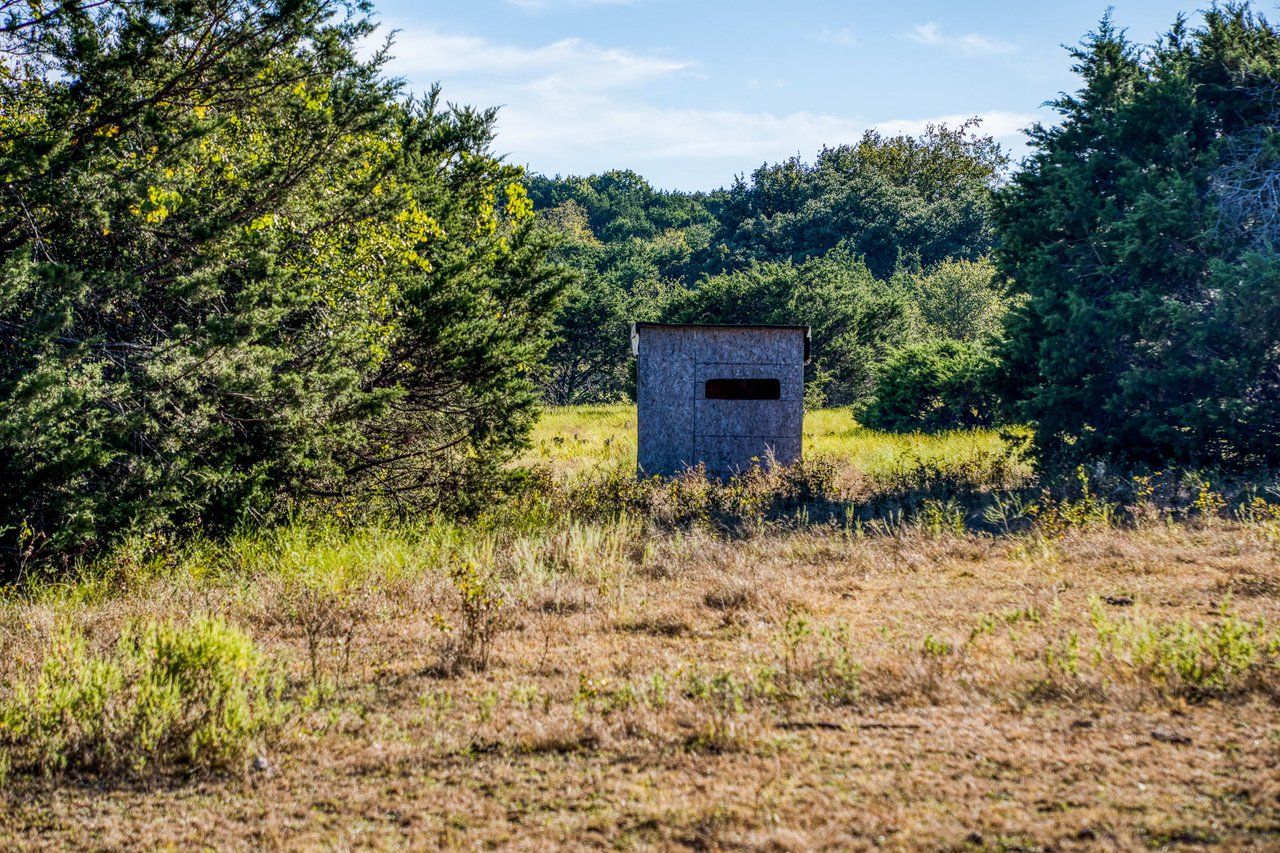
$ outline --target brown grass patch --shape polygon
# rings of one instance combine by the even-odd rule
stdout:
[[[215,846],[225,848],[405,847],[752,849],[1092,849],[1203,845],[1272,850],[1280,838],[1280,649],[1266,646],[1280,622],[1280,557],[1271,539],[1250,525],[1225,522],[1205,528],[1163,525],[1071,531],[1059,538],[962,536],[906,529],[869,537],[820,526],[731,540],[693,531],[654,535],[636,527],[565,529],[543,539],[460,540],[452,547],[491,569],[510,620],[494,638],[487,671],[439,671],[439,619],[460,625],[459,603],[444,559],[410,535],[376,559],[357,549],[349,561],[364,567],[331,589],[341,616],[321,638],[314,677],[308,640],[275,573],[177,573],[97,595],[9,599],[0,610],[0,685],[30,677],[55,626],[70,619],[98,649],[110,646],[127,620],[177,607],[222,614],[288,671],[292,716],[266,743],[267,773],[252,768],[160,786],[109,787],[14,774],[0,791],[0,847]],[[332,544],[299,553],[299,563],[334,558]],[[1235,658],[1194,643],[1230,643]],[[1176,671],[1194,651],[1200,668]]]

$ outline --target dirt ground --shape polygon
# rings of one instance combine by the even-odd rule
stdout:
[[[1059,541],[914,533],[861,537],[822,528],[731,541],[697,533],[647,538],[639,532],[581,531],[530,558],[519,541],[503,543],[495,555],[510,597],[488,671],[452,673],[442,666],[441,612],[450,613],[450,587],[431,571],[382,585],[361,600],[347,648],[335,640],[322,648],[322,678],[308,691],[307,639],[280,611],[269,584],[181,590],[152,586],[77,611],[105,634],[132,611],[180,606],[210,609],[248,627],[261,646],[288,666],[297,707],[241,773],[137,779],[11,777],[0,800],[0,847],[88,849],[799,849],[1037,850],[1280,849],[1280,677],[1280,548],[1268,530],[1224,523],[1203,529],[1155,524],[1138,530],[1075,531]],[[1245,670],[1176,675],[1110,636],[1157,635],[1190,645],[1229,618],[1246,627],[1255,655]],[[23,617],[39,625],[49,615],[34,604]]]

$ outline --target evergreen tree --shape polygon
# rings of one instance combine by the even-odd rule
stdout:
[[[1274,231],[1276,196],[1266,190],[1280,169],[1275,127],[1280,116],[1280,32],[1244,5],[1229,5],[1206,12],[1204,27],[1191,32],[1182,20],[1149,51],[1133,46],[1108,18],[1073,54],[1083,88],[1054,102],[1062,123],[1031,130],[1032,153],[1002,200],[999,217],[1003,242],[997,255],[1001,271],[1028,300],[1009,317],[1001,388],[1018,413],[1036,422],[1042,448],[1050,454],[1105,454],[1140,460],[1242,466],[1280,462],[1280,265]]]
[[[493,112],[438,108],[436,95],[408,101],[379,72],[384,53],[360,62],[355,48],[372,30],[366,7],[339,0],[97,0],[54,4],[5,4],[0,32],[0,400],[0,542],[44,537],[48,555],[90,552],[130,532],[185,525],[216,529],[283,510],[308,497],[373,494],[402,506],[458,500],[460,485],[493,468],[520,442],[535,400],[528,373],[541,357],[562,274],[545,263],[546,241],[535,228],[519,172],[489,155]]]

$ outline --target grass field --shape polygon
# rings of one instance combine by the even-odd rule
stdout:
[[[1042,504],[1009,533],[964,529],[940,502],[881,526],[784,521],[733,528],[702,522],[667,526],[633,514],[597,521],[568,512],[541,526],[501,522],[502,508],[483,523],[349,527],[298,526],[216,542],[129,549],[76,582],[14,591],[0,603],[0,847],[294,849],[480,848],[1081,850],[1104,849],[1276,849],[1280,836],[1280,513],[1264,500],[1235,511],[1204,489],[1199,513],[1185,517],[1145,505],[1114,512],[1095,496]],[[1004,453],[993,433],[894,438],[853,429],[846,413],[819,413],[806,421],[807,452],[836,458],[844,495],[896,485],[909,469],[981,471]],[[548,466],[558,482],[631,461],[635,446],[625,407],[554,412],[541,426],[526,461]],[[147,635],[137,625],[201,625],[198,643],[175,627]],[[164,691],[165,679],[184,679],[186,703]],[[1030,476],[1004,464],[1001,478]]]
[[[861,428],[845,408],[806,412],[804,424],[804,453],[839,459],[843,466],[870,478],[887,477],[908,467],[944,463],[960,463],[1004,451],[1001,438],[995,430],[964,430],[933,435],[884,433]],[[545,413],[532,435],[533,448],[521,457],[522,464],[546,464],[558,475],[571,475],[586,469],[612,465],[634,467],[636,458],[636,409],[631,404],[553,409]]]

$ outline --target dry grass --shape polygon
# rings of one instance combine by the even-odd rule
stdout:
[[[901,527],[876,536],[820,526],[728,539],[695,529],[657,534],[638,522],[570,524],[531,534],[438,526],[356,532],[294,530],[190,549],[161,566],[127,560],[96,580],[8,599],[0,611],[0,685],[29,678],[61,625],[74,625],[94,648],[109,648],[123,627],[140,619],[215,614],[241,628],[288,673],[289,720],[260,744],[261,760],[231,775],[82,777],[11,774],[0,795],[0,847],[456,848],[925,849],[1077,849],[1200,846],[1273,849],[1280,843],[1280,644],[1280,530],[1271,521],[1068,530],[1061,536],[987,536]],[[497,617],[487,669],[445,665],[477,602]],[[1176,655],[1194,646],[1199,670],[1176,670]]]
[[[139,543],[71,583],[34,585],[0,598],[0,723],[33,719],[13,709],[50,670],[51,650],[72,641],[82,662],[132,657],[128,638],[152,625],[225,623],[275,678],[265,729],[241,727],[231,771],[210,771],[211,762],[162,761],[125,725],[108,773],[84,761],[57,762],[61,708],[71,729],[92,730],[72,699],[45,691],[41,753],[26,732],[0,731],[0,848],[547,848],[1045,850],[1280,846],[1280,508],[1242,486],[1226,498],[1194,476],[1089,477],[1040,495],[1028,464],[993,431],[892,437],[859,429],[844,411],[806,416],[807,465],[714,485],[694,477],[671,483],[634,483],[634,409],[622,406],[558,410],[545,419],[524,462],[539,469],[527,487],[468,526],[425,520],[416,526],[292,527],[215,542]],[[109,685],[93,694],[121,720],[145,719],[137,692]]]

